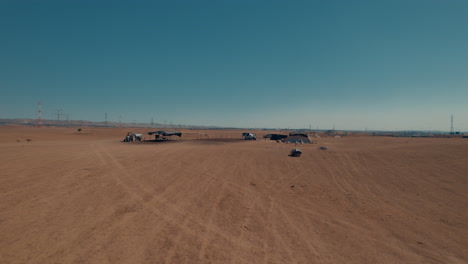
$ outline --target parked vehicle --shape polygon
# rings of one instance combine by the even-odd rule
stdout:
[[[290,156],[295,157],[300,157],[302,153],[303,152],[299,149],[295,148],[291,150],[290,155]]]
[[[243,133],[244,140],[256,140],[257,138],[255,133]]]
[[[126,136],[123,141],[124,142],[129,142],[142,141],[143,137],[144,136],[140,133],[136,133],[128,132]]]

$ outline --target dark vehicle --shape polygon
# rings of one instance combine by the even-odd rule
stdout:
[[[299,149],[295,148],[296,149],[292,149],[290,153],[290,156],[295,157],[300,157],[302,153],[303,152]]]

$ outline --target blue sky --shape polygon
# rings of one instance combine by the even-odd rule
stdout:
[[[126,122],[150,122],[153,117],[155,122],[244,127],[308,127],[354,129],[432,129],[449,130],[450,115],[454,115],[456,129],[468,131],[468,1],[461,0],[321,1],[256,1],[250,0],[180,1],[24,1],[2,0],[0,4],[0,118],[37,118],[37,101],[43,101],[44,118],[53,119],[58,108],[72,119],[103,121],[107,111],[109,120],[117,121],[120,114]]]

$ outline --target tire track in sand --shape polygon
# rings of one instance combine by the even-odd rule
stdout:
[[[115,174],[111,174],[125,189],[135,200],[141,202],[142,206],[147,208],[170,224],[178,223],[176,225],[186,232],[196,237],[201,235],[184,225],[176,219],[183,219],[188,218],[193,222],[206,229],[204,237],[206,242],[202,243],[204,246],[204,251],[209,242],[207,232],[212,232],[231,242],[235,242],[238,241],[238,237],[232,235],[224,231],[215,225],[211,224],[208,224],[202,219],[186,212],[176,204],[171,202],[164,198],[155,195],[154,199],[163,204],[171,206],[164,208],[168,210],[163,212],[158,208],[149,202],[144,198],[148,195],[140,195],[145,193],[145,189],[132,179],[131,175],[126,172],[124,167],[113,156],[103,149],[101,149],[104,154],[106,154],[121,174],[122,174],[133,183],[133,189],[129,186],[130,184],[125,182],[122,178]],[[261,252],[263,249],[251,243],[246,242],[241,246],[245,250],[249,250],[254,249]],[[223,191],[226,186],[227,182],[223,182]],[[198,257],[202,256],[200,253]],[[212,219],[214,216],[212,213]]]
[[[308,250],[310,251],[314,254],[316,258],[320,255],[316,248],[310,243],[308,237],[304,236],[304,232],[301,232],[301,230],[295,226],[295,222],[289,217],[287,212],[282,208],[278,207],[280,206],[275,206],[280,214],[283,215],[283,219],[287,220],[286,221],[286,225],[291,228],[294,233],[296,233],[296,237],[300,239],[304,245],[306,245]],[[305,256],[303,257],[307,259],[307,256],[303,255]],[[317,259],[314,261],[318,261]]]
[[[293,174],[293,176],[286,178],[280,177],[277,179],[268,183],[265,187],[261,189],[261,193],[252,201],[247,213],[241,226],[246,226],[249,218],[250,220],[253,210],[257,207],[263,208],[262,205],[268,204],[270,205],[264,206],[269,208],[267,214],[269,216],[273,215],[274,211],[274,208],[278,208],[279,204],[276,198],[282,193],[276,190],[275,186],[279,183],[285,183],[289,181],[293,181],[298,178],[311,171],[307,170],[304,170]],[[263,241],[262,246],[264,254],[264,261],[265,263],[275,259],[270,256],[266,255],[267,247],[267,242]],[[292,259],[293,252],[287,247],[290,246],[281,240],[279,241],[282,245],[282,248],[286,249],[289,253],[289,257]],[[244,235],[246,231],[242,227],[240,237],[238,242],[241,243],[244,241]],[[297,168],[289,163],[285,163],[288,168],[288,171],[292,171]],[[269,225],[272,227],[271,230],[277,230],[275,225]],[[265,219],[276,219],[276,217],[268,217]],[[277,237],[281,237],[280,233],[276,231]],[[241,160],[241,165],[246,162]],[[243,166],[239,167],[243,169]],[[285,262],[282,259],[281,262]],[[248,190],[251,192],[253,190]],[[265,201],[269,200],[269,202]]]
[[[210,164],[207,162],[211,159],[205,159],[203,162],[202,171],[204,171],[204,173],[202,173],[200,177],[207,176],[209,176],[208,180],[205,180],[208,182],[203,184],[204,187],[202,192],[197,192],[197,194],[204,194],[208,192],[215,181],[216,177],[216,175],[212,173],[208,173],[209,168],[208,168]],[[165,259],[166,264],[167,263],[171,263],[171,261],[175,256],[177,252],[177,247],[180,246],[182,238],[185,233],[179,230],[176,237],[175,237],[173,246],[172,246],[167,255]],[[191,220],[189,217],[186,217],[183,222],[182,225],[183,228],[188,228],[188,226]]]
[[[93,151],[99,158],[101,162],[101,164],[107,167],[108,165],[108,164],[104,158],[101,154],[96,147],[96,145],[94,144],[90,144],[90,147]]]
[[[217,211],[217,206],[222,200],[224,196],[224,191],[226,187],[228,181],[224,181],[219,189],[220,190],[211,209],[209,213],[209,217],[206,223],[210,226],[214,226],[213,224],[213,220],[216,215]],[[203,262],[206,252],[205,252],[210,242],[210,238],[209,236],[208,229],[205,229],[204,233],[203,231],[201,246],[198,256],[197,255],[197,260]]]

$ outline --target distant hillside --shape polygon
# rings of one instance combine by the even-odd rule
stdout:
[[[55,120],[42,120],[42,126],[86,126],[109,127],[151,127],[151,123],[129,123],[121,122],[123,123],[113,122],[96,122],[84,120],[59,120],[61,121]],[[23,119],[17,118],[19,119],[0,119],[0,125],[22,125],[37,126],[38,124],[37,119]],[[152,127],[161,127],[163,124],[154,123]]]
[[[205,129],[228,129],[224,127],[209,126],[187,125],[166,125],[158,123],[131,123],[121,122],[123,123],[115,122],[98,122],[83,120],[47,120],[44,119],[42,122],[42,126],[55,126],[68,127],[66,126],[75,127],[83,126],[106,127],[124,127],[157,128],[175,128],[173,129],[182,128]],[[26,119],[17,118],[15,119],[0,119],[0,125],[16,125],[37,126],[38,124],[37,119]]]
[[[47,119],[42,122],[42,126],[59,126],[64,127],[68,126],[73,127],[85,126],[98,127],[123,127],[152,128],[195,129],[240,129],[244,130],[259,129],[273,131],[290,130],[286,128],[268,129],[270,128],[251,128],[229,127],[208,126],[192,125],[166,125],[159,123],[131,123],[121,122],[123,123],[115,122],[98,122],[83,120],[59,120],[61,121]],[[396,131],[374,130],[365,131],[359,130],[317,130],[329,135],[336,135],[340,134],[339,131],[344,132],[363,133],[374,136],[396,136],[409,137],[413,136],[420,137],[442,135],[448,135],[449,131],[442,131],[436,130],[426,131],[404,130]],[[18,125],[37,126],[37,119],[20,118],[12,119],[0,119],[0,125]],[[316,130],[302,129],[295,129],[295,131],[303,131],[308,133],[310,132],[314,133]],[[457,135],[467,134],[468,132],[457,131]]]

